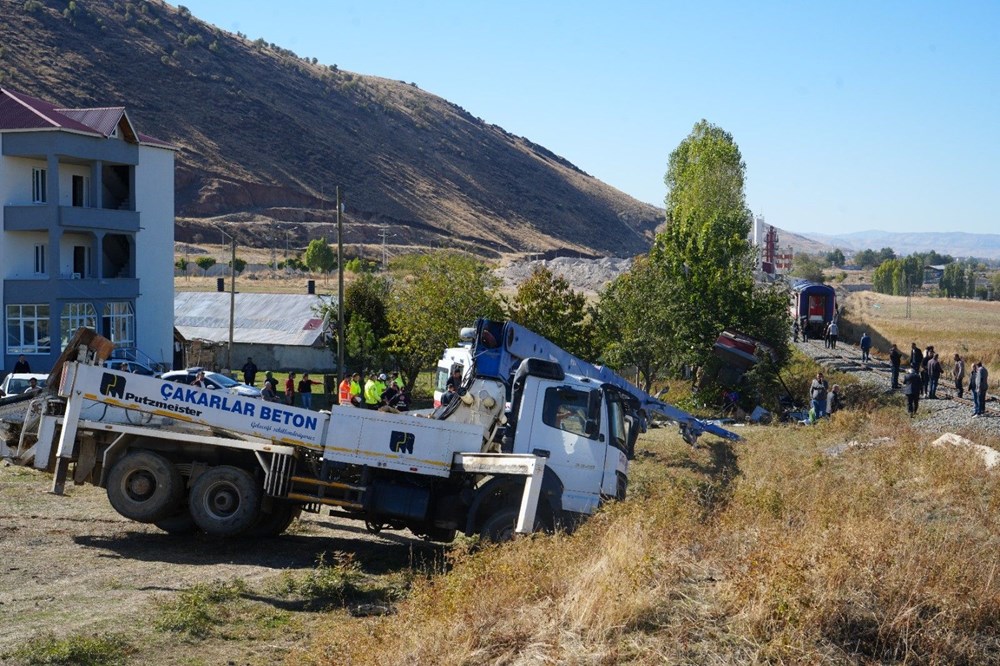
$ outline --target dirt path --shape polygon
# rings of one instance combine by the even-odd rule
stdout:
[[[363,573],[372,577],[391,575],[441,558],[441,548],[412,537],[408,531],[369,535],[360,523],[343,519],[307,516],[293,526],[293,532],[280,538],[216,540],[204,536],[172,537],[151,526],[127,521],[112,510],[102,489],[89,486],[70,486],[65,497],[47,494],[52,479],[46,474],[0,463],[0,613],[4,624],[0,636],[0,663],[16,647],[47,630],[61,636],[78,632],[125,631],[145,638],[130,663],[275,663],[299,636],[269,635],[266,648],[252,642],[228,643],[216,651],[208,641],[198,645],[196,662],[190,661],[191,645],[178,652],[171,647],[181,639],[154,633],[149,627],[157,602],[168,599],[196,584],[240,580],[257,593],[284,572],[307,572],[313,570],[321,553],[352,552]],[[258,596],[265,602],[280,608],[279,600]],[[300,617],[297,624],[310,621]]]

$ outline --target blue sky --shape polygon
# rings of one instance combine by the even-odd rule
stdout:
[[[669,154],[702,117],[732,133],[747,163],[747,204],[770,223],[791,231],[842,233],[865,230],[1000,232],[1000,2],[724,2],[505,0],[501,2],[384,0],[186,0],[185,5],[199,18],[227,30],[266,40],[345,70],[411,82],[461,106],[474,115],[545,146],[596,177],[641,200],[661,206],[666,192],[663,180]]]

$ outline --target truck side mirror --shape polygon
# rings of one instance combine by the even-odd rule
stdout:
[[[594,438],[598,433],[599,429],[599,425],[597,421],[593,419],[587,419],[585,423],[585,435],[590,438]]]

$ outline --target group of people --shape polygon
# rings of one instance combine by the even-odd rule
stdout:
[[[410,398],[404,382],[397,372],[385,373],[371,372],[362,386],[362,373],[354,372],[351,376],[345,377],[339,386],[338,394],[339,404],[370,409],[384,409],[390,411],[408,411]]]
[[[819,418],[830,415],[840,410],[843,405],[840,387],[836,384],[830,387],[822,372],[818,372],[810,386],[810,420],[814,421]]]
[[[832,349],[836,349],[839,333],[839,326],[835,317],[826,326],[823,333],[824,343],[824,347]]]
[[[911,418],[917,413],[920,398],[937,399],[937,391],[941,376],[947,371],[940,355],[932,346],[927,346],[922,352],[915,342],[910,345],[909,366],[902,380],[902,393],[907,396],[907,410]],[[985,405],[988,386],[988,372],[984,364],[978,361],[973,364],[969,374],[968,388],[972,397],[974,418],[985,415]],[[962,398],[964,394],[966,369],[964,360],[959,353],[954,353],[950,370],[957,397]],[[900,389],[899,377],[903,355],[894,343],[890,349],[891,389]]]
[[[271,371],[266,371],[262,389],[262,399],[268,402],[276,402],[312,410],[312,401],[313,387],[323,381],[311,379],[309,373],[303,373],[300,379],[296,372],[289,372],[283,387],[283,391],[279,393],[278,380],[274,378]],[[252,358],[248,356],[247,361],[241,369],[243,373],[244,381],[247,385],[254,386],[258,369]],[[198,384],[197,377],[193,383]]]

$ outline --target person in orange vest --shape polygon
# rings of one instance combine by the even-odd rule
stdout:
[[[345,377],[339,386],[339,403],[342,405],[357,406],[358,399],[361,393],[360,380],[360,373],[356,372],[351,376]]]

